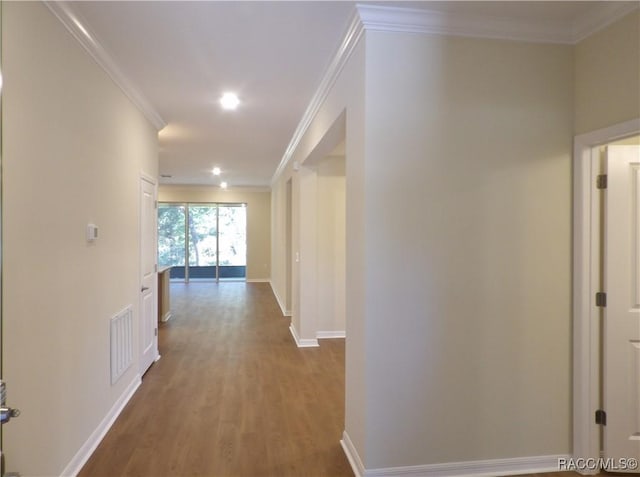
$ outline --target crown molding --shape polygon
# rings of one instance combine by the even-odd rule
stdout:
[[[368,5],[357,6],[365,30],[370,31],[386,32],[415,33],[497,39],[502,40],[512,40],[532,42],[572,44],[571,32],[554,23],[533,23],[529,21],[511,18],[471,15],[458,12],[454,13],[425,9],[414,9],[388,6]]]
[[[618,2],[611,1],[607,2],[601,2],[589,12],[574,21],[572,31],[573,43],[578,43],[591,35],[604,28],[635,10],[640,9],[640,3],[636,2]]]
[[[302,117],[271,180],[271,186],[273,186],[278,178],[284,170],[291,159],[302,138],[308,129],[337,79],[354,50],[363,34],[364,30],[358,9],[354,9],[348,28],[340,45],[324,73],[317,89]]]
[[[562,22],[534,22],[527,20],[502,17],[492,17],[445,12],[427,9],[409,9],[390,6],[368,5],[357,5],[364,29],[370,31],[416,33],[458,36],[543,43],[575,44],[640,7],[638,2],[603,1],[605,2],[594,2],[590,10],[570,23]]]
[[[80,17],[73,9],[69,2],[62,1],[43,1],[44,4],[65,27],[132,102],[143,114],[157,130],[164,128],[166,123],[157,111],[153,108],[149,102],[138,90],[122,71],[113,59],[102,46],[95,35],[90,31],[85,23],[81,22]]]
[[[301,119],[271,180],[272,187],[291,160],[296,149],[361,37],[365,31],[413,33],[459,36],[478,38],[573,45],[624,16],[639,7],[638,2],[610,2],[599,2],[598,6],[569,25],[565,23],[535,22],[503,18],[448,13],[434,10],[364,4],[357,4],[344,38],[323,76],[319,86]]]

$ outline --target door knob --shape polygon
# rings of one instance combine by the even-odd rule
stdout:
[[[11,418],[15,418],[19,416],[20,414],[20,410],[2,406],[1,408],[0,406],[0,424],[4,424],[8,423],[11,419]]]

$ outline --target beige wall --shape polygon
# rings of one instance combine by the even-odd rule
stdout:
[[[346,190],[345,169],[345,157],[328,157],[317,164],[317,191],[318,195],[317,212],[317,285],[318,289],[317,316],[316,331],[337,332],[345,330],[345,294],[346,290],[345,275],[345,253],[346,249],[345,226],[345,194]]]
[[[570,453],[571,410],[571,195],[572,99],[572,47],[565,46],[404,34],[372,33],[367,35],[367,69],[365,189],[366,263],[375,264],[366,274],[367,392],[367,467],[375,468]]]
[[[270,232],[271,222],[271,191],[231,190],[222,190],[217,187],[160,185],[158,195],[159,201],[170,202],[208,202],[247,203],[247,280],[269,280],[271,258],[270,254],[271,242]]]
[[[11,403],[22,410],[22,416],[3,428],[7,470],[18,470],[24,475],[60,475],[125,390],[138,377],[136,362],[114,387],[110,385],[109,318],[130,304],[137,324],[139,313],[139,184],[141,171],[153,177],[157,175],[157,134],[153,128],[42,3],[5,2],[2,7],[3,115],[3,262],[3,366]],[[99,226],[99,239],[90,245],[85,239],[85,226],[91,221]]]
[[[622,19],[582,41],[575,48],[575,123],[574,130],[576,134],[589,132],[640,117],[640,11],[636,10]]]
[[[287,215],[291,213],[287,203],[287,180],[281,179],[272,185],[271,194],[271,222],[270,226],[271,240],[271,249],[270,253],[271,263],[271,285],[278,302],[283,313],[289,315],[291,312],[291,304],[292,300],[291,291],[291,287],[292,283],[288,282],[292,278],[287,276],[287,267],[292,257],[287,258],[287,254],[291,255],[291,251],[287,247],[287,237],[289,224]]]
[[[346,429],[366,469],[570,453],[571,340],[570,273],[571,176],[573,54],[571,46],[542,45],[513,42],[367,32],[294,156],[302,165],[331,123],[330,111],[346,110]],[[274,191],[282,188],[286,179],[300,180],[289,169],[274,183]],[[274,244],[280,231],[274,227]],[[541,422],[540,415],[554,416]]]
[[[318,180],[315,170],[302,166],[296,175],[296,179],[293,183],[293,203],[296,204],[294,225],[297,232],[294,237],[293,248],[298,253],[299,261],[294,260],[294,269],[293,278],[296,285],[296,293],[293,301],[292,324],[300,338],[315,340],[316,336],[318,317],[318,276],[317,272],[318,260],[317,246],[318,242],[318,233],[317,210],[319,201],[318,194]]]

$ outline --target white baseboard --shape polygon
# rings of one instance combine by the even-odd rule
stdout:
[[[319,345],[317,339],[300,339],[292,323],[289,328],[292,335],[296,344],[298,348],[311,347],[318,347]]]
[[[493,477],[524,474],[535,474],[559,471],[558,466],[559,459],[569,459],[571,455],[557,455],[524,457],[448,463],[373,469],[365,469],[356,449],[345,430],[341,443],[342,447],[356,477],[392,477],[396,476],[409,477]]]
[[[346,332],[344,331],[319,331],[317,332],[316,333],[316,338],[319,339],[328,339],[345,338],[346,336]]]
[[[164,315],[161,319],[161,322],[166,323],[164,322],[168,322],[171,318],[173,313],[169,312],[168,313]]]
[[[354,473],[355,477],[364,477],[365,473],[364,466],[354,445],[346,431],[343,431],[343,437],[340,443]]]
[[[61,477],[75,477],[80,471],[102,440],[133,395],[141,384],[141,376],[137,374],[103,419],[61,473]]]
[[[552,472],[558,472],[558,459],[563,458],[569,459],[570,455],[554,455],[552,456],[538,456],[476,461],[456,462],[414,466],[374,469],[366,470],[363,477],[390,477],[394,476],[413,477],[489,477],[508,476],[520,474],[534,474]]]
[[[286,308],[283,301],[278,294],[272,282],[269,280],[270,285],[273,293],[280,308],[282,313],[284,317],[290,317],[291,315],[291,311],[286,310]]]

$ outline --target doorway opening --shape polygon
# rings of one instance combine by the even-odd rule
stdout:
[[[158,264],[160,268],[171,267],[170,278],[177,281],[183,281],[187,283],[191,280],[210,281],[233,280],[246,280],[246,250],[247,208],[246,203],[172,203],[164,202],[158,204]]]
[[[292,311],[290,331],[298,347],[319,347],[319,339],[346,338],[346,309],[347,305],[346,286],[347,267],[346,262],[346,206],[347,184],[346,129],[344,112],[335,121],[306,159],[294,169],[292,185],[293,209],[293,258],[287,262],[293,278]]]
[[[611,355],[614,320],[612,303],[604,303],[602,293],[610,292],[606,302],[620,301],[620,286],[609,283],[620,265],[611,262],[613,242],[616,234],[611,227],[617,227],[615,215],[625,216],[627,221],[624,245],[628,256],[623,262],[625,267],[636,263],[640,269],[640,259],[631,257],[639,247],[640,231],[635,234],[631,233],[637,226],[629,225],[638,212],[638,190],[629,190],[625,202],[629,213],[612,210],[614,194],[619,196],[620,187],[607,182],[621,183],[620,178],[608,177],[614,158],[615,146],[622,144],[640,144],[640,118],[608,128],[577,136],[574,145],[574,210],[573,341],[573,402],[573,448],[574,458],[593,459],[593,462],[607,462],[607,457],[615,457],[616,452],[611,443],[615,425],[600,425],[609,405],[609,412],[618,413],[613,404],[615,400],[610,388],[612,373],[610,365],[616,357]],[[626,421],[640,424],[640,397],[625,396],[633,415],[626,414]],[[633,288],[632,275],[622,272],[625,277],[625,291]],[[633,356],[629,354],[624,366],[619,366],[617,373],[634,364]],[[623,188],[633,188],[632,181],[625,178]],[[640,440],[636,440],[635,450],[640,455]],[[640,153],[637,158],[629,162],[640,163]],[[636,352],[636,365],[640,365]],[[626,309],[628,299],[624,298]]]

